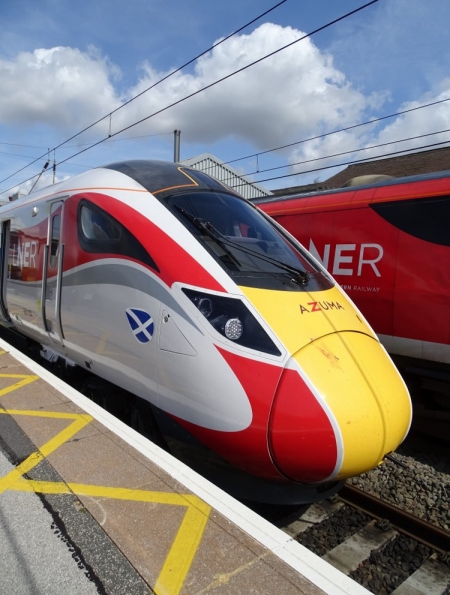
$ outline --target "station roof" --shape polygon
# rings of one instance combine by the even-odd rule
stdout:
[[[240,174],[234,169],[213,155],[208,153],[204,153],[197,156],[181,161],[181,164],[197,169],[212,176],[232,188],[243,196],[248,199],[270,196],[272,192],[264,188],[258,184],[250,181],[244,176]]]
[[[450,170],[450,146],[436,149],[420,151],[399,156],[385,158],[352,164],[328,179],[314,183],[300,186],[290,187],[271,191],[275,195],[284,195],[311,192],[317,190],[326,190],[344,187],[354,178],[362,176],[375,175],[392,176],[397,178],[440,171]]]

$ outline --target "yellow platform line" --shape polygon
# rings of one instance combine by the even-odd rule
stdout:
[[[94,419],[90,415],[70,414],[64,414],[56,413],[49,415],[44,412],[29,412],[23,411],[9,410],[7,411],[0,411],[0,414],[26,415],[35,416],[34,414],[38,414],[43,417],[56,417],[60,418],[66,416],[74,420],[70,425],[45,444],[37,451],[33,453],[4,477],[0,479],[0,494],[4,491],[8,489],[20,478],[31,470],[37,465],[46,457],[75,435],[79,431]]]
[[[39,376],[35,375],[31,375],[5,374],[0,374],[0,378],[21,378],[22,380],[11,385],[5,388],[0,390],[0,397],[4,396],[4,395],[14,391],[18,389],[39,379]]]
[[[36,492],[46,494],[56,494],[73,493],[78,496],[85,496],[110,499],[169,505],[183,506],[187,508],[181,524],[153,589],[157,595],[178,595],[183,585],[199,546],[212,508],[196,495],[158,492],[144,490],[91,485],[75,483],[51,482],[18,479],[8,488],[13,491]]]
[[[83,417],[86,421],[86,423],[90,423],[94,418],[88,414],[81,413],[57,412],[38,410],[7,409],[3,410],[0,410],[0,414],[7,414],[11,415],[37,417],[41,417],[59,419],[69,419],[78,420]]]
[[[59,482],[45,482],[23,479],[23,475],[27,473],[45,458],[70,439],[93,419],[89,414],[83,414],[9,409],[0,410],[0,414],[74,420],[70,424],[0,480],[0,494],[6,490],[59,494],[69,493],[94,497],[130,501],[146,502],[167,505],[186,506],[186,512],[153,589],[156,595],[178,595],[183,585],[199,546],[211,512],[211,507],[195,495],[147,491],[134,489]]]

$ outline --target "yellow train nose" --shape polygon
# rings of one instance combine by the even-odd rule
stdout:
[[[409,393],[401,377],[381,344],[373,338],[363,333],[343,331],[327,335],[310,343],[295,354],[294,358],[308,378],[316,393],[331,417],[330,422],[335,429],[337,449],[337,464],[332,478],[342,479],[362,473],[378,465],[388,453],[396,449],[408,432],[412,417],[412,408]]]

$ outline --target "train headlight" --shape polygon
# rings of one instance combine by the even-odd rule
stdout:
[[[224,332],[226,337],[231,340],[236,341],[242,336],[243,332],[243,325],[239,318],[230,318],[225,324],[224,328]]]
[[[205,293],[183,287],[183,291],[214,329],[227,339],[245,347],[273,355],[281,355],[280,351],[260,324],[241,299]]]

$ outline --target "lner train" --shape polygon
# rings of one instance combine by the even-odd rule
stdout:
[[[227,463],[261,480],[261,486],[275,485],[309,501],[323,497],[340,486],[339,482],[376,466],[401,443],[409,430],[412,413],[409,393],[392,362],[363,316],[325,269],[301,245],[251,203],[206,174],[174,163],[137,160],[109,164],[19,199],[1,208],[2,258],[0,311],[3,324],[41,344],[47,357],[59,357],[114,383],[150,404],[156,420],[166,418]]]
[[[273,217],[310,250],[332,274],[361,310],[389,352],[398,356],[422,360],[421,364],[450,364],[450,171],[428,174],[368,183],[365,177],[352,183],[364,183],[330,191],[317,192],[296,196],[275,197],[258,206]]]

